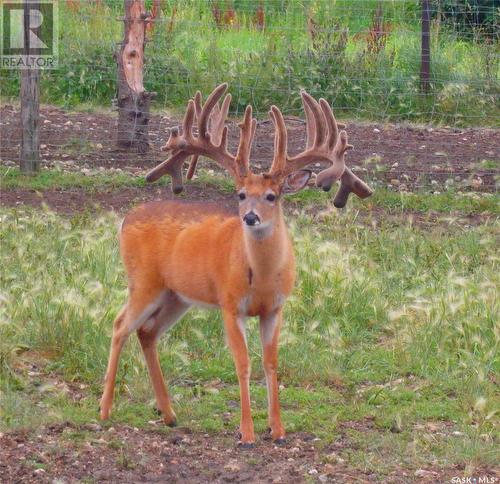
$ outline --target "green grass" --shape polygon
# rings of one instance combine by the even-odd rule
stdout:
[[[355,208],[381,208],[393,214],[404,213],[409,211],[424,212],[434,211],[443,214],[453,212],[460,214],[485,214],[500,215],[500,198],[498,194],[467,192],[456,192],[452,190],[439,193],[430,193],[424,190],[417,192],[397,192],[382,188],[377,188],[373,196],[366,200],[360,200],[352,195],[349,205]],[[114,172],[96,173],[87,175],[80,172],[66,172],[55,170],[43,170],[35,175],[24,175],[16,168],[0,167],[0,187],[6,189],[25,189],[40,190],[80,188],[91,192],[105,189],[117,191],[124,187],[144,187],[146,183],[143,176],[134,176],[125,172],[119,173]],[[234,193],[234,184],[228,176],[208,174],[207,170],[199,169],[197,178],[189,183],[194,186],[199,187],[208,186],[217,190],[222,194],[229,194]],[[328,207],[332,199],[332,194],[313,189],[303,191],[287,199],[294,205],[305,208],[310,207]],[[157,183],[163,186],[171,184],[167,176]]]
[[[16,189],[20,188],[36,190],[82,188],[91,191],[98,190],[102,188],[141,187],[146,184],[144,177],[135,177],[129,174],[123,173],[99,173],[90,175],[86,175],[81,172],[66,172],[55,170],[42,170],[38,173],[34,175],[28,175],[21,173],[18,168],[12,168],[0,167],[0,187],[4,189]]]
[[[281,336],[280,373],[284,422],[289,431],[313,431],[326,445],[337,437],[343,422],[374,419],[373,430],[348,433],[355,445],[345,449],[341,455],[353,466],[383,469],[409,460],[416,466],[434,459],[438,465],[466,464],[493,465],[495,461],[497,408],[500,401],[495,381],[498,376],[499,265],[497,253],[498,225],[486,225],[458,231],[423,229],[407,224],[392,225],[382,222],[375,230],[357,223],[357,210],[348,210],[315,223],[303,213],[289,220],[298,260],[296,289],[286,306],[285,325]],[[117,248],[117,217],[109,214],[62,217],[48,211],[2,208],[0,231],[0,341],[1,401],[0,428],[35,427],[43,423],[68,420],[80,424],[95,420],[109,346],[112,321],[126,297],[126,286]],[[196,430],[212,432],[236,428],[239,411],[232,409],[226,419],[227,401],[239,399],[232,359],[225,345],[219,312],[195,310],[189,313],[160,343],[161,362],[170,385],[179,422]],[[126,346],[121,362],[113,421],[144,428],[154,418],[152,393],[138,345],[133,336]],[[249,320],[249,346],[253,363],[252,394],[256,429],[261,433],[266,426],[265,393],[256,320]],[[80,388],[86,397],[75,402],[52,379]],[[425,427],[446,422],[462,434],[436,434]],[[40,375],[29,374],[26,362],[36,362]]]
[[[428,212],[433,211],[444,213],[457,212],[461,212],[469,214],[476,214],[488,212],[492,214],[500,215],[500,198],[497,194],[466,192],[456,192],[451,190],[440,193],[430,193],[425,191],[413,192],[396,192],[385,189],[377,189],[374,194],[372,199],[368,200],[367,202],[385,209],[392,210]],[[360,205],[364,202],[356,201],[357,204]]]
[[[498,125],[499,114],[498,97],[500,92],[497,44],[462,40],[445,25],[432,27],[432,89],[430,94],[422,95],[419,85],[420,59],[420,35],[418,2],[383,2],[385,19],[391,24],[386,46],[379,53],[367,50],[367,35],[377,5],[377,1],[266,2],[266,28],[261,33],[252,23],[256,2],[235,3],[240,29],[218,29],[215,24],[210,2],[198,1],[168,2],[146,49],[145,84],[148,90],[158,92],[154,107],[182,110],[188,98],[198,89],[208,94],[218,82],[229,81],[233,96],[232,113],[239,113],[251,102],[258,113],[265,114],[273,102],[292,115],[300,112],[300,88],[306,88],[313,95],[325,97],[342,116],[372,119],[427,121],[458,125]],[[116,92],[113,52],[122,35],[122,25],[114,19],[123,12],[121,3],[111,2],[97,13],[92,5],[83,5],[79,12],[70,12],[64,4],[60,5],[61,33],[59,70],[44,72],[42,78],[42,99],[47,102],[71,106],[90,102],[108,107]],[[17,71],[3,71],[0,94],[6,97],[18,97],[19,77]],[[306,26],[309,15],[317,23],[317,33],[313,38]],[[169,24],[176,7],[174,22]]]
[[[17,168],[0,166],[0,188],[9,189],[27,189],[36,190],[65,189],[78,188],[93,192],[101,189],[118,190],[124,187],[143,187],[147,185],[144,175],[134,176],[129,173],[112,171],[104,172],[89,170],[89,173],[44,169],[38,173],[31,175],[24,174]],[[202,169],[198,171],[196,179],[189,183],[198,186],[207,186],[216,188],[222,193],[233,193],[234,185],[228,177],[220,176],[215,176]],[[169,185],[169,178],[165,177],[154,184],[162,186]]]

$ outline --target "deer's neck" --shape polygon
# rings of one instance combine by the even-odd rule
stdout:
[[[252,272],[257,278],[268,277],[282,270],[285,265],[289,262],[291,255],[291,245],[284,219],[281,207],[278,207],[279,213],[273,224],[272,229],[268,235],[262,238],[258,236],[252,231],[245,228],[243,230],[244,244],[247,261]]]

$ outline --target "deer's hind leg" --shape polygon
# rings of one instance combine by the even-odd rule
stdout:
[[[113,325],[113,332],[103,394],[100,403],[100,418],[103,420],[108,419],[110,414],[113,400],[116,377],[120,355],[124,345],[129,335],[151,317],[151,315],[157,311],[162,301],[162,290],[150,290],[131,291],[128,302],[122,309],[116,318]]]
[[[110,352],[108,362],[105,378],[104,388],[100,403],[100,418],[103,420],[109,418],[113,399],[116,376],[120,353],[126,340],[126,335],[124,337],[123,324],[127,310],[127,304],[125,304],[115,319],[113,325],[113,333]]]
[[[168,291],[164,296],[162,305],[156,314],[153,314],[149,320],[141,327],[136,331],[143,351],[151,381],[155,395],[158,410],[161,412],[165,423],[169,426],[175,426],[176,422],[176,415],[172,408],[168,392],[159,361],[157,346],[159,337],[179,320],[189,307],[189,305],[185,304],[173,293]]]

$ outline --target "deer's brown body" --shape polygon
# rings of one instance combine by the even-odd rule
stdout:
[[[279,333],[282,322],[283,305],[293,288],[295,276],[295,260],[291,241],[286,228],[281,205],[283,195],[301,190],[307,183],[312,173],[301,168],[317,160],[329,162],[333,165],[318,176],[323,188],[345,175],[344,154],[349,148],[345,132],[338,133],[337,124],[327,103],[321,99],[319,103],[306,94],[302,94],[308,122],[307,150],[290,159],[286,152],[286,129],[282,115],[277,108],[272,107],[271,116],[276,127],[275,156],[269,174],[255,174],[250,171],[249,155],[256,124],[249,106],[240,125],[241,135],[237,156],[230,154],[226,147],[227,131],[224,122],[230,100],[229,94],[219,110],[218,103],[227,86],[221,85],[211,95],[203,107],[199,93],[189,104],[183,126],[183,136],[173,130],[166,146],[173,155],[147,175],[150,182],[167,173],[172,176],[174,192],[182,189],[182,164],[187,157],[193,156],[188,174],[193,175],[199,155],[208,156],[228,170],[234,178],[239,199],[238,212],[234,214],[208,203],[155,202],[142,205],[127,215],[120,230],[120,247],[128,278],[129,299],[115,320],[104,391],[101,401],[101,419],[109,418],[120,352],[127,338],[133,331],[137,332],[146,360],[158,406],[167,424],[174,425],[175,419],[159,363],[156,346],[159,336],[176,322],[190,306],[197,305],[221,308],[228,344],[233,355],[240,387],[241,403],[240,444],[247,446],[255,441],[249,394],[250,365],[246,341],[245,321],[248,316],[259,316],[264,368],[268,392],[269,427],[274,440],[279,443],[284,441],[285,434],[280,415],[277,374]],[[349,177],[343,178],[345,198],[354,185],[362,197],[370,189],[350,171]],[[193,136],[192,129],[195,113],[198,120],[198,137]],[[207,128],[210,121],[212,132]]]
[[[136,291],[145,278],[148,284],[149,298],[155,300],[154,292],[169,290],[188,303],[226,308],[244,316],[265,316],[277,308],[276,299],[282,299],[290,294],[294,281],[294,257],[291,243],[285,224],[279,224],[267,240],[256,240],[244,231],[239,216],[203,203],[187,203],[164,201],[141,205],[125,218],[120,235],[121,253],[131,287]],[[156,291],[151,290],[152,281],[157,281]],[[146,276],[144,268],[149,268]]]

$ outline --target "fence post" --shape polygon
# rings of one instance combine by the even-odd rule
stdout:
[[[21,88],[20,90],[22,137],[20,159],[20,170],[25,173],[33,173],[40,170],[40,159],[39,150],[40,146],[39,135],[39,89],[40,73],[38,69],[28,67],[21,70]],[[23,26],[24,40],[23,55],[28,56],[30,52],[29,36],[30,30],[30,11],[29,6],[34,4],[29,4],[25,0],[24,5]]]
[[[117,96],[118,116],[118,124],[117,143],[120,148],[126,148],[135,147],[139,153],[143,153],[149,150],[148,125],[150,117],[149,110],[150,100],[156,93],[145,91],[143,84],[144,49],[147,24],[151,22],[151,17],[145,10],[144,0],[124,0],[125,14],[123,18],[124,24],[124,37],[119,51],[115,55],[118,67],[118,92]]]
[[[422,16],[421,39],[421,89],[424,93],[428,93],[430,89],[430,17],[430,9],[429,0],[421,0],[422,10]]]

